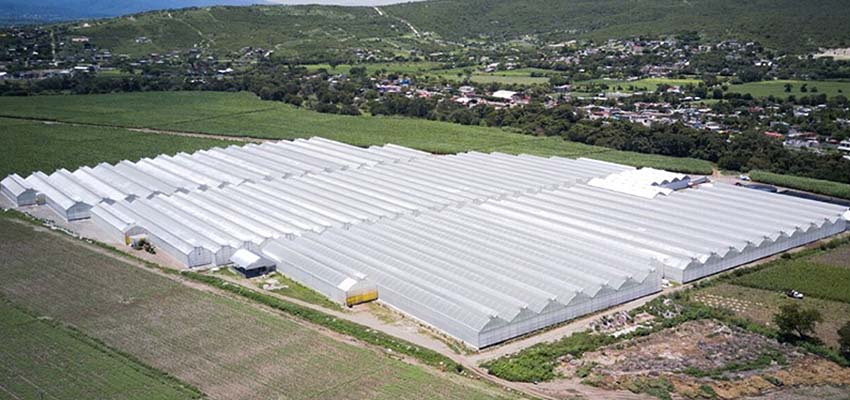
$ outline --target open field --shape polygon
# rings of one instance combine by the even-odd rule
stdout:
[[[658,86],[664,84],[673,86],[694,85],[698,85],[701,80],[694,78],[679,79],[671,78],[645,78],[633,81],[604,79],[596,79],[592,80],[575,82],[572,87],[580,92],[585,92],[584,88],[588,88],[597,85],[605,85],[609,88],[605,91],[612,92],[616,91],[623,92],[645,92],[643,91],[655,92]]]
[[[0,118],[0,138],[6,151],[0,162],[0,176],[4,177],[14,171],[24,176],[34,171],[51,171],[61,168],[72,169],[82,165],[95,165],[101,162],[113,163],[125,159],[136,159],[155,156],[164,153],[190,152],[215,146],[225,146],[229,142],[213,139],[172,136],[135,132],[119,128],[80,126],[61,124],[46,124],[42,122]]]
[[[454,153],[473,150],[490,152],[494,151],[552,156],[604,158],[613,161],[693,173],[711,173],[711,163],[701,160],[635,154],[551,138],[543,138],[509,132],[501,129],[463,125],[417,119],[394,117],[350,116],[323,114],[278,103],[262,101],[249,93],[193,92],[150,92],[102,95],[25,97],[17,98],[0,98],[0,115],[80,123],[194,132],[230,136],[246,136],[270,139],[288,139],[320,136],[359,146],[379,145],[391,143],[436,153]],[[0,119],[0,125],[19,123],[10,119]],[[36,152],[30,157],[39,158],[40,153]],[[112,142],[102,142],[112,147]]]
[[[152,368],[141,364],[74,330],[64,327],[53,321],[39,318],[0,297],[0,356],[0,398],[23,399],[81,399],[85,398],[110,399],[191,399],[200,397],[201,393]]]
[[[397,63],[371,63],[355,65],[343,64],[333,68],[328,64],[308,64],[302,65],[312,72],[324,69],[331,73],[348,73],[353,66],[365,67],[368,75],[381,70],[404,74],[416,74],[420,76],[444,79],[451,81],[462,81],[466,76],[466,70],[473,70],[469,80],[478,83],[495,83],[524,85],[547,84],[550,79],[544,76],[532,76],[532,74],[541,74],[551,73],[555,71],[537,68],[525,68],[494,72],[485,72],[472,68],[463,68],[441,69],[440,63],[430,62],[401,62]]]
[[[337,65],[335,68],[326,63],[322,64],[307,64],[301,65],[311,71],[317,71],[320,69],[324,69],[331,73],[341,73],[345,74],[349,73],[352,67],[364,67],[369,75],[382,70],[389,72],[393,72],[405,74],[408,73],[421,73],[426,72],[440,68],[440,64],[435,62],[397,62],[395,63],[367,63],[354,65],[348,64]]]
[[[494,83],[524,85],[546,84],[549,82],[549,78],[545,76],[532,76],[532,74],[539,75],[544,75],[548,73],[554,73],[555,71],[537,68],[523,68],[519,69],[493,72],[486,72],[475,69],[471,68],[459,68],[429,71],[425,76],[432,76],[452,81],[462,81],[467,75],[467,70],[473,71],[470,77],[471,81],[477,83]]]
[[[786,80],[776,80],[774,81],[767,81],[746,83],[738,85],[730,85],[728,91],[736,93],[749,94],[755,97],[766,97],[773,96],[779,98],[783,98],[792,95],[798,97],[825,94],[829,97],[834,97],[839,95],[850,96],[850,81],[808,81]],[[791,92],[785,92],[785,84],[792,84]],[[805,83],[807,87],[807,92],[800,91]]]
[[[31,226],[0,218],[0,272],[5,277],[0,284],[0,294],[17,304],[25,304],[35,312],[73,325],[81,331],[197,387],[211,398],[233,399],[302,398],[374,398],[379,399],[428,398],[495,398],[503,393],[456,375],[433,372],[395,360],[374,350],[335,339],[297,322],[249,303],[191,288],[179,282],[125,263],[56,235],[36,232]]]

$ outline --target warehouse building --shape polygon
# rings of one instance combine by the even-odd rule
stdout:
[[[274,269],[342,304],[351,305],[376,299],[479,349],[564,321],[660,291],[662,278],[685,283],[844,231],[849,213],[847,207],[747,189],[649,168],[640,169],[596,160],[470,152],[455,155],[435,156],[393,145],[363,149],[317,138],[306,140],[246,145],[119,163],[50,174],[36,173],[26,179],[10,176],[3,181],[2,193],[20,204],[42,195],[48,206],[69,220],[89,217],[114,242],[141,236],[185,266],[232,265],[251,278]]]

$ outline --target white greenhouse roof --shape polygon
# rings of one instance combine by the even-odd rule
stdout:
[[[3,183],[44,194],[49,206],[71,219],[85,217],[91,204],[95,222],[112,234],[143,231],[157,247],[188,266],[237,262],[251,264],[248,251],[274,262],[280,272],[342,303],[352,294],[376,290],[380,300],[475,347],[483,347],[661,290],[661,277],[687,282],[844,231],[850,211],[845,207],[723,184],[691,182],[689,176],[647,168],[639,169],[598,160],[471,152],[454,155],[436,156],[394,145],[363,149],[323,139],[254,144],[85,168],[72,172],[60,170],[49,176],[37,172],[25,180],[9,177]]]
[[[15,190],[33,190],[49,197],[48,192],[55,196],[73,199],[90,207],[104,201],[109,202],[147,198],[160,194],[170,195],[179,192],[189,192],[275,179],[280,179],[326,171],[366,168],[378,165],[412,161],[418,158],[431,157],[430,154],[391,145],[370,147],[366,149],[319,138],[312,138],[308,140],[303,139],[202,150],[192,154],[180,153],[173,156],[163,155],[152,158],[144,158],[136,162],[122,161],[113,165],[103,163],[93,167],[83,167],[75,171],[59,170],[47,176],[47,184],[38,179],[28,179],[18,183],[12,175],[3,180],[4,184]],[[68,204],[64,199],[58,198],[54,204]]]

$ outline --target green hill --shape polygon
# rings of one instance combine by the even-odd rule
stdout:
[[[434,32],[445,38],[456,40],[481,36],[508,39],[530,34],[551,40],[581,37],[603,39],[649,34],[665,34],[696,30],[710,39],[735,38],[745,40],[757,40],[772,47],[796,50],[821,46],[847,46],[850,41],[850,8],[845,0],[752,0],[748,1],[728,0],[432,0],[426,2],[404,4],[385,8],[389,14],[401,16],[422,31]]]
[[[310,61],[319,53],[324,57],[329,54],[351,55],[354,49],[362,48],[375,49],[392,52],[412,47],[399,42],[413,41],[405,36],[412,32],[396,20],[378,14],[374,8],[321,6],[250,6],[246,7],[210,7],[150,12],[90,22],[88,27],[77,25],[70,28],[71,35],[87,35],[97,46],[110,49],[114,52],[133,55],[189,49],[193,47],[208,48],[222,52],[235,51],[245,47],[261,48],[274,51],[278,55]]]
[[[770,47],[798,51],[826,47],[850,45],[850,9],[844,0],[756,0],[744,2],[733,0],[431,0],[379,8],[383,15],[372,7],[293,6],[206,7],[152,12],[91,22],[89,27],[68,25],[70,34],[89,36],[98,46],[133,55],[187,49],[196,46],[222,51],[235,51],[248,46],[274,50],[278,56],[305,61],[320,61],[328,56],[351,57],[355,49],[379,50],[378,55],[401,55],[412,49],[435,51],[446,45],[433,38],[459,41],[486,38],[499,41],[531,36],[550,42],[579,38],[599,39],[695,32],[710,40],[727,39],[756,40]],[[150,40],[137,41],[141,36]]]

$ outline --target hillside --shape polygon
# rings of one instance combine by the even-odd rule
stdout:
[[[37,23],[111,17],[152,10],[169,9],[215,5],[247,5],[269,3],[264,0],[148,0],[144,1],[128,0],[42,0],[35,2],[28,0],[0,0],[0,25],[7,24]]]
[[[842,0],[756,0],[744,2],[733,0],[516,0],[433,0],[421,3],[415,3],[386,7],[389,14],[401,16],[422,31],[434,32],[445,38],[455,40],[480,36],[508,39],[528,34],[539,35],[542,39],[555,40],[578,37],[588,37],[602,40],[626,36],[676,33],[687,31],[697,31],[711,38],[739,38],[745,40],[757,40],[772,47],[795,49],[834,45],[846,46],[850,38],[850,28],[847,24],[850,12],[847,2]]]
[[[771,47],[796,51],[833,46],[847,46],[850,41],[850,29],[846,24],[850,11],[843,0],[805,1],[779,0],[758,0],[747,2],[728,0],[705,1],[635,0],[432,0],[381,7],[384,16],[371,7],[309,6],[281,6],[209,7],[146,13],[99,21],[88,28],[72,27],[74,34],[87,34],[100,46],[120,53],[141,54],[187,48],[196,45],[231,52],[247,46],[275,49],[284,56],[306,60],[324,49],[350,56],[353,49],[364,48],[381,50],[390,54],[405,54],[412,48],[429,50],[437,46],[429,37],[419,39],[404,21],[408,22],[420,32],[431,32],[435,37],[457,41],[482,38],[509,40],[530,35],[549,42],[580,38],[598,39],[691,32],[696,31],[709,40],[732,38],[759,41]],[[149,43],[136,43],[135,39],[142,36],[152,39]]]
[[[93,22],[90,27],[73,26],[72,33],[89,36],[98,46],[111,49],[115,52],[134,55],[190,48],[195,46],[224,51],[235,51],[245,47],[257,47],[275,51],[277,55],[296,57],[308,61],[313,54],[325,54],[337,52],[347,54],[356,48],[385,49],[391,51],[402,46],[391,41],[410,34],[409,28],[399,26],[398,21],[379,14],[370,7],[310,6],[252,6],[248,7],[218,7],[192,8],[175,11],[157,11]],[[146,37],[150,42],[136,43],[138,37]]]

